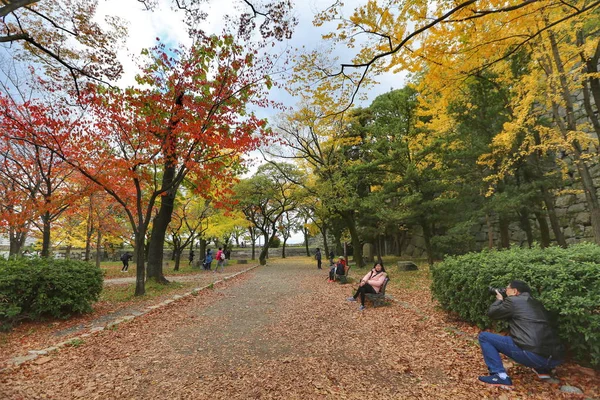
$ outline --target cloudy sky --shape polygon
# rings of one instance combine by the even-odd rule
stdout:
[[[105,15],[119,16],[128,22],[129,35],[126,44],[119,56],[125,70],[124,76],[118,84],[125,86],[134,84],[133,78],[137,72],[137,68],[133,58],[139,54],[143,48],[149,48],[155,45],[157,36],[163,42],[174,46],[179,43],[190,44],[191,40],[188,36],[185,25],[182,21],[183,13],[171,10],[170,5],[173,0],[159,0],[163,3],[159,9],[152,12],[145,11],[142,4],[134,0],[107,0],[99,2],[98,17]],[[280,45],[282,49],[287,47],[293,49],[304,47],[308,50],[316,49],[323,46],[320,36],[334,28],[336,24],[315,28],[312,23],[314,15],[331,4],[333,0],[297,0],[295,5],[294,14],[299,22],[292,39]],[[201,28],[210,33],[218,33],[222,32],[224,15],[235,13],[235,4],[240,4],[239,0],[211,0],[207,6],[208,18]],[[389,74],[378,78],[380,85],[369,90],[368,95],[368,100],[360,105],[366,106],[378,95],[388,91],[392,88],[399,88],[403,86],[404,79],[402,75]],[[272,89],[271,94],[272,99],[282,102],[286,106],[293,107],[297,101],[283,89]],[[337,54],[342,62],[349,62],[353,55],[352,49],[338,49]],[[346,15],[350,14],[355,7],[367,0],[346,0]],[[290,243],[301,243],[303,239],[301,235],[297,234],[290,239]],[[271,117],[275,112],[263,111],[257,111],[261,117]]]
[[[140,2],[133,0],[105,0],[99,2],[98,16],[111,15],[120,17],[128,22],[129,34],[125,48],[120,53],[120,57],[125,69],[125,73],[119,84],[126,86],[132,84],[137,70],[133,57],[140,54],[141,49],[155,46],[157,37],[163,41],[174,46],[179,43],[189,44],[191,41],[186,31],[186,26],[182,21],[183,13],[172,10],[170,6],[174,0],[160,0],[161,6],[153,12],[146,11]],[[292,39],[280,45],[282,49],[286,47],[294,49],[304,47],[309,50],[316,49],[323,45],[320,35],[334,28],[335,24],[317,28],[313,26],[312,22],[314,15],[331,4],[335,0],[297,0],[294,9],[294,14],[299,22]],[[220,33],[223,27],[224,14],[236,14],[236,4],[239,10],[240,0],[210,0],[206,6],[208,17],[202,28],[209,33]],[[381,84],[370,90],[368,94],[368,102],[372,101],[376,96],[389,90],[393,87],[398,88],[402,86],[404,81],[404,76],[391,74],[378,79]],[[271,94],[274,99],[284,102],[286,106],[293,106],[295,101],[288,93],[280,89],[274,89]],[[338,49],[337,54],[342,62],[350,61],[353,54],[351,49]],[[347,15],[358,5],[367,0],[348,0],[344,2]]]

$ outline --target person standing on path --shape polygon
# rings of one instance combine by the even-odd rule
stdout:
[[[225,254],[220,246],[216,255],[217,263],[217,265],[214,272],[218,272],[222,272],[224,270],[224,266],[225,260],[226,259]],[[219,267],[221,270],[219,271]]]
[[[122,260],[123,266],[121,272],[127,272],[128,270],[129,262],[133,257],[129,252],[125,252],[120,258],[121,262]]]
[[[193,264],[194,256],[195,255],[193,249],[191,249],[189,253],[189,265],[191,266]]]
[[[212,253],[211,249],[207,249],[206,254],[206,256],[204,260],[203,267],[206,270],[210,271],[211,269],[211,265],[213,260]]]
[[[334,263],[334,256],[335,258],[334,252],[332,249],[329,253],[329,259],[330,265],[333,265]]]
[[[321,253],[320,248],[317,248],[316,250],[315,257],[316,261],[317,259],[317,267],[320,271],[322,268],[322,257]]]

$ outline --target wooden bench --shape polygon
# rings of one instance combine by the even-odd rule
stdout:
[[[373,305],[373,307],[377,307],[385,304],[385,293],[386,287],[390,279],[386,277],[379,293],[368,293],[367,292],[366,297]]]
[[[348,283],[348,277],[349,271],[351,267],[348,265],[345,270],[345,274],[343,275],[341,275],[335,274],[336,277],[342,285]]]

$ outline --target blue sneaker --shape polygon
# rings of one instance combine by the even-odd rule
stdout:
[[[346,299],[348,300],[347,301],[351,302],[355,302],[357,301],[354,297],[350,297]]]
[[[513,385],[511,380],[509,376],[505,379],[502,379],[496,374],[493,375],[481,376],[480,375],[478,379],[483,382],[491,385],[509,387]]]
[[[359,308],[359,311],[361,311],[365,310],[366,307],[363,305],[362,304]]]

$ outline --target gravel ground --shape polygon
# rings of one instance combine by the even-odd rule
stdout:
[[[0,375],[0,399],[239,399],[443,399],[522,398],[529,399],[568,398],[555,387],[535,381],[532,374],[516,369],[514,376],[516,389],[510,393],[478,383],[477,375],[486,371],[478,347],[445,328],[443,321],[397,304],[359,312],[357,303],[345,302],[352,286],[326,282],[326,271],[317,271],[310,260],[300,258],[275,262],[242,275],[217,287],[183,299],[131,321],[89,337],[77,345],[64,348],[14,370]]]

